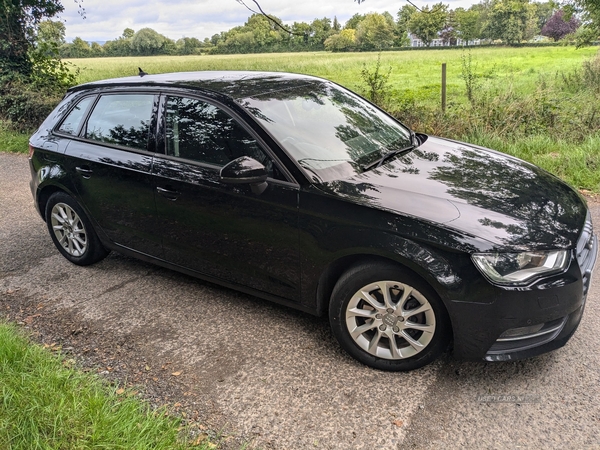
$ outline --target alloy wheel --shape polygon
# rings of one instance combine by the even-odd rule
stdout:
[[[70,255],[76,257],[81,257],[85,252],[88,246],[87,234],[83,222],[79,216],[70,206],[65,203],[56,203],[51,210],[51,221],[52,229],[59,245]]]
[[[384,359],[396,360],[409,358],[423,351],[432,340],[436,330],[436,323],[435,316],[432,306],[424,295],[409,285],[395,281],[376,281],[365,286],[357,291],[348,302],[345,319],[347,328],[351,337],[358,346],[372,355]]]

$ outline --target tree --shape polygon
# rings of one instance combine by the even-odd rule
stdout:
[[[222,39],[222,35],[220,34],[214,34],[210,39],[211,44],[214,46],[216,46]]]
[[[467,45],[471,42],[479,38],[481,33],[480,12],[474,9],[465,10],[462,8],[457,8],[454,15],[456,20],[457,32],[458,37],[464,41]]]
[[[575,16],[571,16],[567,22],[565,19],[565,14],[564,10],[559,10],[547,21],[541,31],[542,35],[552,38],[555,42],[567,35],[575,32],[579,28],[580,24],[579,20]]]
[[[61,45],[65,44],[65,33],[66,31],[64,23],[60,21],[45,20],[40,22],[38,26],[34,46],[30,50],[30,60],[36,60],[40,58],[52,58],[59,59],[60,55],[60,49]]]
[[[324,48],[324,41],[335,32],[332,28],[331,19],[325,17],[321,19],[315,19],[311,22],[310,27],[310,35],[308,39],[310,45],[314,48],[314,47],[322,49]]]
[[[408,32],[408,24],[412,16],[417,12],[417,8],[412,5],[403,5],[401,9],[397,12],[397,23],[398,27]]]
[[[185,37],[176,41],[177,53],[183,55],[199,54],[204,45],[200,40],[194,37],[188,38],[190,37]]]
[[[443,27],[439,34],[439,36],[442,40],[444,44],[456,45],[458,37],[458,25],[456,17],[454,11],[448,11],[446,18],[446,22]]]
[[[366,50],[380,49],[390,47],[393,45],[394,39],[394,34],[393,19],[389,20],[384,15],[376,13],[368,13],[365,17],[359,24],[356,33],[356,39],[359,46]]]
[[[535,13],[537,21],[537,26],[540,31],[549,19],[551,18],[556,11],[556,2],[552,1],[548,1],[543,3],[536,3],[531,4],[535,7]]]
[[[354,29],[356,30],[359,24],[365,17],[365,15],[363,15],[356,13],[345,23],[344,28],[347,29]]]
[[[229,49],[235,52],[240,53],[249,53],[255,50],[256,45],[256,41],[254,37],[254,33],[251,31],[246,31],[241,27],[238,29],[232,29],[228,34],[228,36],[225,42],[218,45],[226,46]]]
[[[565,0],[562,2],[565,13],[565,20],[569,20],[571,16],[580,13],[583,20],[583,29],[578,31],[577,46],[588,45],[599,38],[600,34],[600,2],[597,0]]]
[[[415,12],[417,12],[417,8],[412,5],[404,5],[397,13],[397,18],[395,30],[395,34],[396,38],[395,45],[399,47],[404,46],[410,45],[410,39],[409,34],[410,32],[408,26],[410,19]]]
[[[408,26],[409,30],[423,42],[428,48],[434,39],[438,38],[440,32],[443,28],[446,22],[447,14],[447,6],[439,3],[430,8],[426,6],[420,11],[415,12],[411,17]]]
[[[89,57],[91,53],[91,48],[88,42],[84,41],[81,37],[75,37],[71,45],[71,57],[78,58],[82,58]]]
[[[135,34],[134,30],[130,28],[126,28],[123,32],[121,36],[114,40],[108,41],[102,46],[103,53],[108,56],[128,56],[132,54],[131,43],[132,38]]]
[[[292,33],[293,33],[290,37],[290,42],[289,44],[292,49],[300,50],[306,48],[308,44],[308,37],[311,31],[311,27],[308,23],[304,22],[294,22],[291,28]]]
[[[64,44],[65,40],[66,28],[63,22],[57,21],[46,20],[40,22],[37,29],[36,43],[53,43],[58,46]]]
[[[134,30],[130,28],[125,28],[127,29],[124,29],[122,36],[123,39],[130,39],[134,37],[135,33],[135,31]]]
[[[135,54],[145,56],[158,54],[165,44],[166,44],[167,38],[150,28],[144,28],[135,33],[135,34],[131,40],[131,48]]]
[[[324,45],[326,50],[335,52],[340,51],[352,51],[356,49],[356,30],[347,28],[340,31],[340,33],[331,36],[325,40]]]
[[[91,45],[91,57],[98,57],[103,56],[104,52],[103,48],[100,44],[96,42],[92,42]]]
[[[63,7],[59,0],[2,0],[0,19],[0,73],[15,72],[28,76],[32,73],[33,64],[28,55],[29,50],[33,47],[35,39],[35,27],[44,19],[48,19],[63,11]]]
[[[534,6],[527,0],[493,0],[491,9],[488,15],[487,21],[484,25],[483,30],[484,35],[489,38],[495,40],[501,40],[508,44],[514,44],[531,38],[536,32],[536,25],[537,23]]]
[[[332,25],[332,29],[337,32],[339,32],[341,29],[342,28],[341,25],[338,20],[336,16],[335,15],[333,21]]]
[[[283,25],[280,18],[271,15],[267,17],[260,14],[253,14],[248,20],[245,25],[245,29],[252,31],[257,48],[256,47],[256,52],[267,48],[271,49],[279,44],[284,39],[280,32]]]

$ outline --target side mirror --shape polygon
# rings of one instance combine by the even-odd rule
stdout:
[[[229,184],[249,184],[254,194],[261,194],[267,187],[267,182],[268,174],[266,169],[261,163],[250,157],[243,156],[230,162],[221,168],[219,179],[224,183]]]

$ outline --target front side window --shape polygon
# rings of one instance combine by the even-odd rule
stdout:
[[[84,137],[96,141],[143,150],[147,150],[154,96],[147,94],[134,94],[130,95],[120,94],[118,95],[104,95],[100,98],[90,116],[86,125]]]
[[[182,97],[168,96],[166,102],[166,151],[167,155],[213,165],[222,166],[242,156],[248,156],[254,158],[266,167],[270,176],[274,177],[274,169],[272,160],[261,148],[258,143],[236,120],[219,108],[201,100]]]
[[[89,106],[96,97],[87,97],[82,99],[65,118],[58,129],[60,132],[72,135],[77,135],[81,122]]]

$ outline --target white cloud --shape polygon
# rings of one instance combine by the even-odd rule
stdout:
[[[64,3],[65,10],[61,17],[65,21],[67,40],[79,37],[88,41],[104,41],[114,39],[121,35],[125,28],[139,29],[149,27],[172,39],[178,39],[185,36],[190,37],[204,38],[243,24],[252,13],[234,0],[171,0],[84,0],[82,4],[86,11],[86,19],[79,17],[77,4],[72,0]],[[282,2],[275,0],[260,0],[259,2],[264,11],[280,18],[286,23],[290,24],[296,21],[310,22],[316,18],[337,16],[338,20],[343,23],[355,13],[380,12],[387,11],[394,15],[405,4],[404,0],[368,0],[360,4],[350,0],[311,0]],[[474,0],[451,0],[446,2],[452,9],[459,6],[468,7]],[[415,1],[415,4],[422,6],[429,2]],[[246,0],[246,4],[254,8],[252,0]]]

